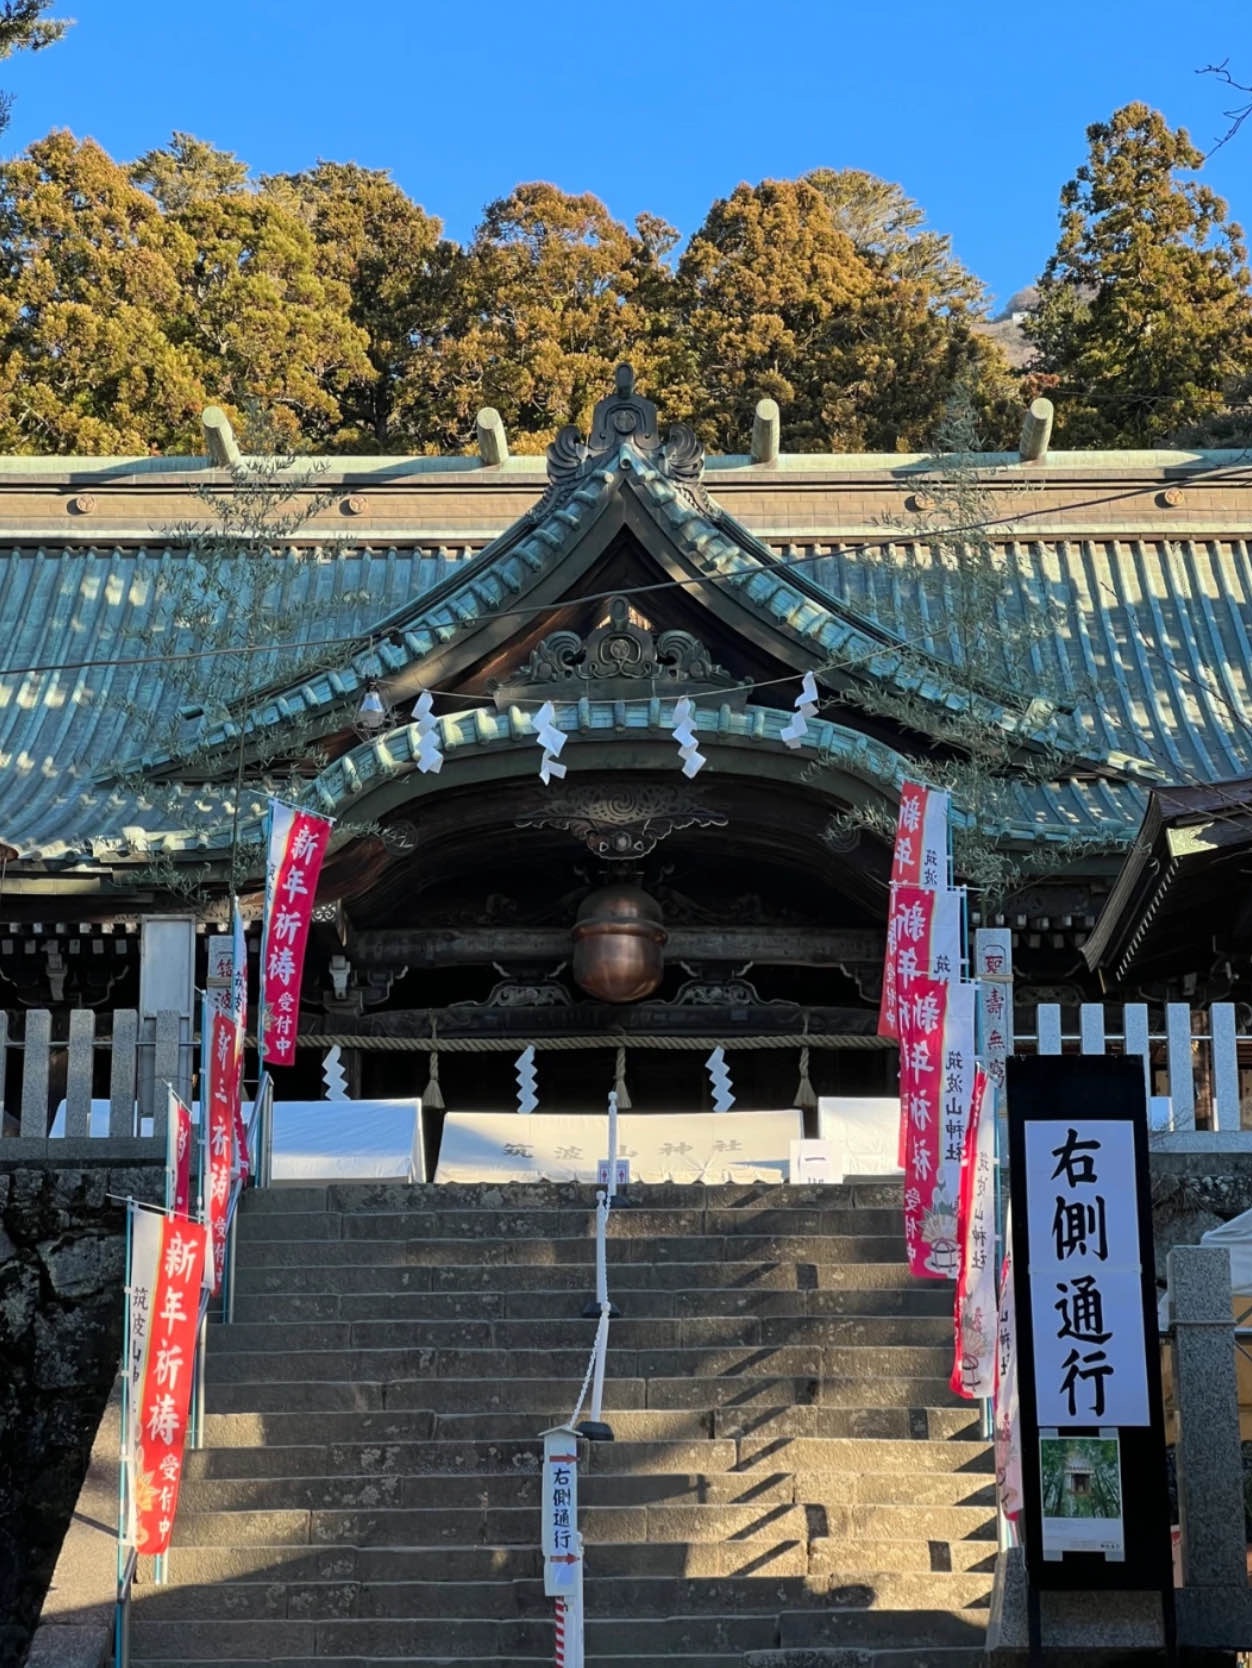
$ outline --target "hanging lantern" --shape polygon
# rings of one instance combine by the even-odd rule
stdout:
[[[624,884],[607,886],[589,895],[580,907],[572,934],[574,945],[572,963],[573,975],[580,988],[600,1000],[619,1004],[641,1000],[657,989],[663,976],[663,950],[667,937],[658,903],[640,888]]]

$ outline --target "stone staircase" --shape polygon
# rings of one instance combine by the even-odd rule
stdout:
[[[552,1662],[553,1628],[539,1557],[539,1431],[568,1418],[587,1364],[594,1324],[580,1317],[592,1286],[592,1190],[573,1186],[420,1187],[353,1185],[250,1192],[240,1218],[236,1323],[210,1332],[207,1448],[189,1456],[167,1586],[155,1587],[142,1568],[132,1616],[132,1662],[145,1666],[298,1661],[348,1668],[396,1659],[464,1668]],[[911,1281],[904,1266],[898,1188],[663,1187],[638,1187],[610,1223],[610,1289],[623,1315],[612,1327],[605,1406],[617,1440],[584,1446],[580,1523],[586,1540],[587,1662],[594,1668],[819,1668],[971,1668],[980,1660],[995,1548],[992,1452],[978,1437],[977,1409],[949,1394],[951,1287]]]

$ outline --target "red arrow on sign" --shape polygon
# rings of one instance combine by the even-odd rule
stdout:
[[[552,1555],[548,1561],[552,1562],[566,1564],[571,1564],[580,1561],[578,1555],[570,1554]]]

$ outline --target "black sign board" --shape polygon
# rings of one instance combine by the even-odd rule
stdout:
[[[1151,1220],[1145,1081],[1141,1061],[1103,1056],[1010,1058],[1006,1067],[1021,1438],[1024,1546],[1029,1577],[1038,1588],[1163,1590],[1173,1585]]]

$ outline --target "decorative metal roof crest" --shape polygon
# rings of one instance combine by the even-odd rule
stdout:
[[[608,619],[584,636],[568,628],[549,633],[532,651],[526,663],[488,686],[500,711],[518,700],[577,699],[584,695],[599,699],[631,699],[650,694],[668,697],[717,693],[736,709],[744,705],[747,695],[741,683],[714,661],[709,651],[694,635],[674,628],[658,632],[632,618],[628,599],[620,595],[608,601]]]
[[[575,489],[579,481],[595,471],[608,456],[618,454],[624,443],[657,467],[690,502],[712,518],[718,513],[703,489],[704,448],[688,425],[678,423],[671,425],[664,443],[660,437],[656,404],[635,393],[635,372],[628,363],[616,367],[614,393],[596,403],[589,437],[585,441],[575,425],[563,427],[547,451],[548,492],[538,509],[547,510],[564,501]]]

